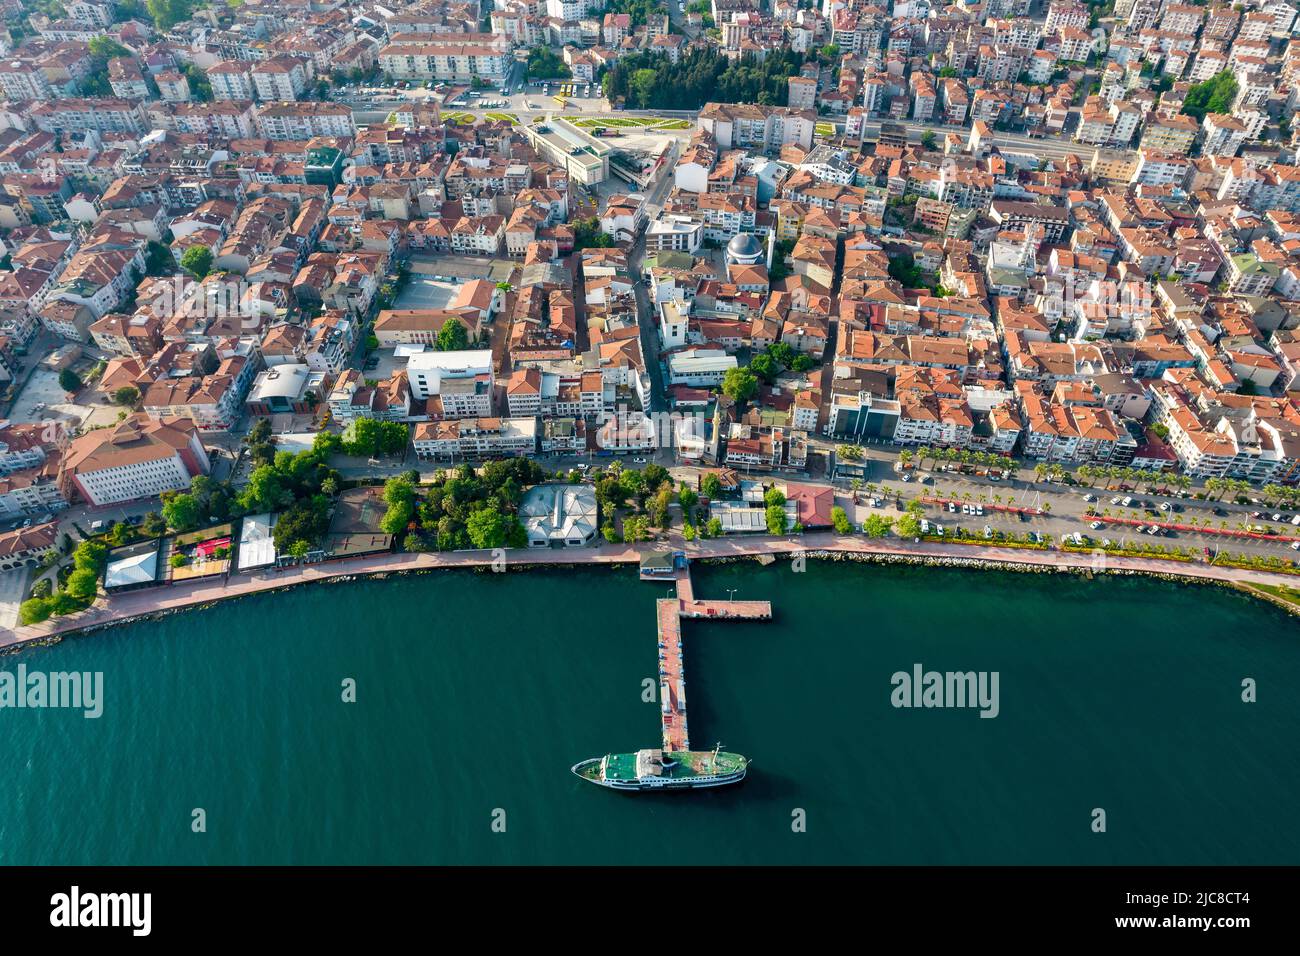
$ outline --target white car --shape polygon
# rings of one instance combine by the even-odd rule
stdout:
[[[1095,531],[1096,530],[1100,530],[1104,525],[1099,521],[1094,521],[1090,523],[1090,528]]]

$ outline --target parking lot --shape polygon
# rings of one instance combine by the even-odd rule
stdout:
[[[411,281],[413,284],[417,278],[426,277],[441,282],[465,281],[476,278],[483,278],[493,282],[509,281],[520,263],[505,259],[427,254],[416,253],[410,257]]]
[[[417,275],[413,274],[394,301],[394,309],[446,309],[455,296],[462,282],[458,281],[448,281],[429,275]]]
[[[65,427],[86,429],[90,427],[114,424],[118,419],[119,408],[108,404],[97,404],[103,397],[95,389],[85,389],[80,393],[78,402],[67,401],[67,394],[59,383],[59,373],[40,365],[32,373],[30,378],[16,398],[9,414],[10,420],[24,422],[61,422]],[[90,367],[90,363],[81,363],[74,369],[83,376]]]

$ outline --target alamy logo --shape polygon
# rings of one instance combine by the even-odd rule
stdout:
[[[51,898],[50,924],[54,927],[130,927],[134,936],[148,936],[151,931],[151,893],[82,893],[75,884],[68,893],[56,893]]]
[[[19,664],[16,673],[0,670],[0,710],[7,708],[20,709],[60,708],[81,709],[86,719],[100,718],[103,711],[103,672],[54,672],[28,671],[26,664]]]
[[[915,663],[911,672],[899,671],[892,674],[891,683],[894,688],[891,694],[891,703],[896,708],[978,708],[980,718],[995,718],[1000,711],[999,692],[999,672],[974,671],[958,672],[924,671],[922,663]]]
[[[157,281],[151,287],[154,294],[150,306],[155,315],[167,317],[179,314],[216,320],[237,318],[255,326],[261,315],[259,304],[262,298],[263,282],[249,282],[241,276],[227,279],[211,277],[201,283],[176,275],[169,281]]]

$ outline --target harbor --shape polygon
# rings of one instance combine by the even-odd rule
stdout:
[[[571,768],[578,777],[606,788],[629,791],[718,787],[744,780],[750,760],[741,754],[723,752],[720,743],[707,752],[690,748],[682,625],[684,619],[735,620],[771,620],[771,603],[760,601],[710,600],[695,599],[687,555],[682,551],[656,551],[641,557],[639,579],[672,586],[669,595],[656,600],[656,619],[662,746],[657,749],[646,749],[585,760]]]
[[[682,622],[686,618],[765,620],[772,617],[771,603],[767,601],[704,600],[695,598],[687,558],[682,552],[674,552],[669,555],[672,559],[671,573],[656,573],[663,560],[654,555],[642,563],[641,578],[645,580],[674,583],[675,597],[658,598],[656,605],[658,660],[663,746],[665,752],[690,751],[687,715]]]

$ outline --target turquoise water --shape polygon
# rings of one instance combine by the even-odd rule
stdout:
[[[0,668],[104,671],[106,711],[97,721],[71,711],[0,710],[0,864],[430,863],[1300,863],[1294,808],[1300,773],[1295,740],[1300,721],[1300,635],[1294,617],[1231,592],[1145,581],[811,563],[805,573],[748,564],[694,569],[697,595],[773,600],[775,621],[685,624],[690,722],[696,748],[722,743],[756,761],[743,786],[694,793],[618,795],[581,782],[567,768],[582,758],[657,744],[657,704],[642,702],[642,680],[655,677],[654,602],[665,586],[638,582],[631,570],[549,570],[503,575],[463,572],[305,588],[135,625],[0,659]],[[928,669],[998,671],[1001,714],[981,720],[972,709],[895,709],[890,676],[919,662]],[[1258,703],[1241,703],[1244,677],[1258,681]],[[206,810],[207,832],[191,832],[192,809]],[[1105,809],[1107,832],[1091,832],[1093,808]],[[340,701],[344,679],[356,679],[357,702]],[[791,830],[799,810],[807,831]]]

